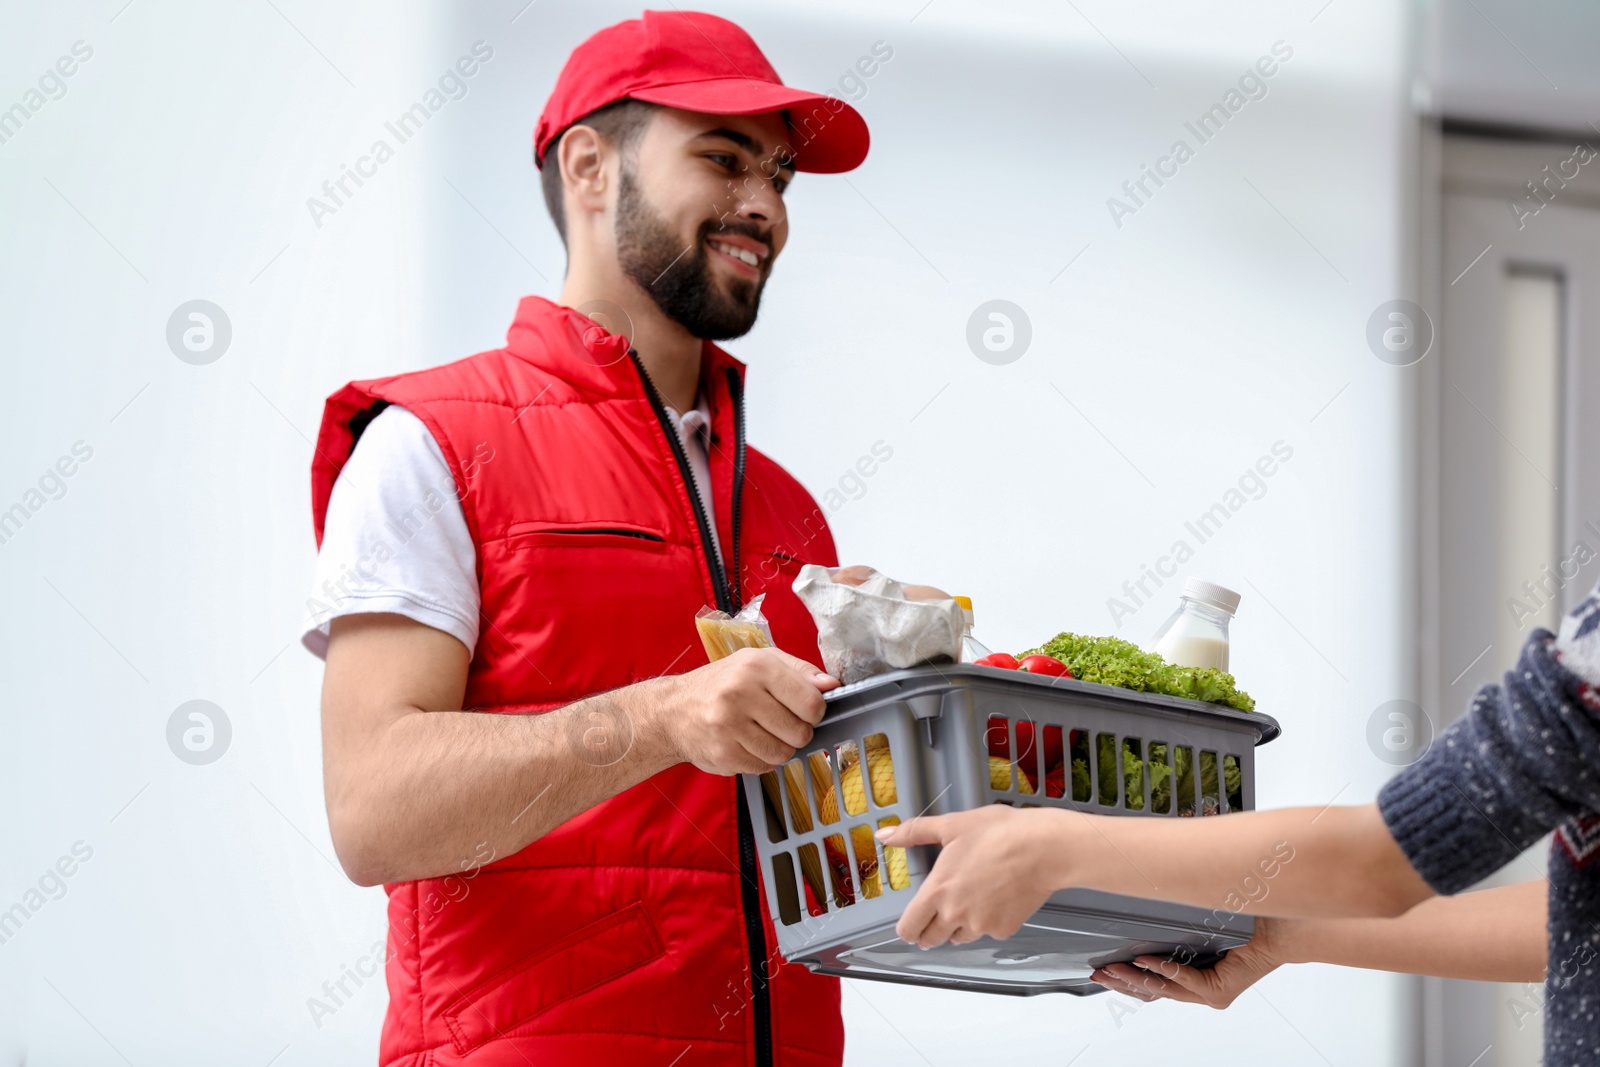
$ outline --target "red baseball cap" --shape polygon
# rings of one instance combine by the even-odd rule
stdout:
[[[865,121],[853,107],[837,97],[786,87],[751,37],[733,22],[707,13],[646,11],[640,19],[624,21],[597,32],[571,52],[534,131],[536,164],[542,169],[546,148],[567,128],[599,108],[626,98],[697,112],[732,116],[788,112],[792,165],[799,171],[834,173],[855,169],[866,156],[870,139]]]

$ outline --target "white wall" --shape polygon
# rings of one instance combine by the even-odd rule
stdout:
[[[0,550],[5,743],[0,744],[0,909],[10,906],[80,839],[94,854],[0,949],[0,1049],[26,1046],[29,1064],[216,1062],[339,1063],[371,1057],[385,994],[371,983],[319,1029],[305,1003],[382,936],[382,891],[353,888],[334,868],[322,808],[316,711],[320,664],[294,644],[313,561],[306,478],[323,396],[348,379],[444,361],[499,342],[519,294],[557,292],[562,255],[538,197],[528,137],[561,58],[583,35],[635,9],[549,0],[358,9],[284,0],[203,7],[113,0],[0,15],[0,106],[7,106],[80,38],[95,54],[0,152],[0,333],[7,387],[0,395],[0,507],[10,507],[79,439],[94,455]],[[1268,806],[1369,800],[1388,771],[1364,740],[1371,710],[1410,691],[1401,462],[1403,371],[1378,362],[1363,341],[1370,311],[1403,291],[1400,175],[1410,46],[1397,4],[1069,5],[905,1],[870,5],[708,4],[745,23],[788,81],[827,88],[879,39],[895,49],[859,104],[875,134],[870,160],[849,178],[802,175],[790,195],[794,232],[755,332],[728,347],[750,363],[751,439],[821,493],[881,438],[894,455],[832,519],[844,556],[973,595],[984,641],[1017,649],[1064,629],[1113,633],[1108,603],[1279,439],[1294,455],[1187,568],[1244,592],[1234,636],[1236,674],[1286,731],[1262,756],[1258,796]],[[1181,1055],[1190,1064],[1401,1062],[1407,1003],[1386,976],[1308,967],[1274,975],[1227,1014],[1113,998],[1010,1000],[849,984],[845,999],[851,1063],[1048,1061],[1094,1063]],[[495,58],[345,206],[314,226],[306,201],[479,39]],[[1105,202],[1158,156],[1280,38],[1295,54],[1225,129],[1118,229]],[[234,327],[231,348],[208,367],[179,362],[163,337],[172,309],[197,296],[222,305]],[[1007,367],[979,362],[964,342],[968,314],[994,297],[1020,304],[1033,324],[1032,347]],[[167,718],[189,699],[214,700],[233,724],[228,753],[209,767],[182,764],[166,746]],[[1114,632],[1141,640],[1175,602],[1171,584]]]

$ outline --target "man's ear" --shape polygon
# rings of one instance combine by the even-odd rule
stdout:
[[[596,213],[606,210],[606,195],[612,179],[607,164],[612,153],[609,145],[598,132],[587,126],[577,125],[568,129],[557,148],[566,198],[566,213],[569,226],[575,213]]]

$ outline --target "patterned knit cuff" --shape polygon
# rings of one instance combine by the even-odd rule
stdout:
[[[1423,758],[1391,779],[1380,791],[1376,802],[1387,827],[1413,868],[1436,893],[1448,895],[1465,889],[1512,860],[1518,854],[1457,785],[1448,757],[1453,746],[1436,743]]]

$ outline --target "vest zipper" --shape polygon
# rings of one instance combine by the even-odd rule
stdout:
[[[735,440],[731,552],[734,580],[732,586],[711,538],[709,518],[705,510],[677,429],[671,424],[663,402],[636,351],[630,346],[628,353],[639,374],[649,402],[666,437],[690,497],[702,547],[712,578],[719,609],[734,615],[740,609],[741,591],[739,577],[740,512],[746,452],[742,390],[736,371],[728,367],[727,379],[734,408]],[[766,940],[762,920],[757,858],[751,817],[744,789],[735,781],[736,811],[742,906],[750,965],[756,1067],[772,1067],[774,1062],[771,1032],[771,1010]]]

